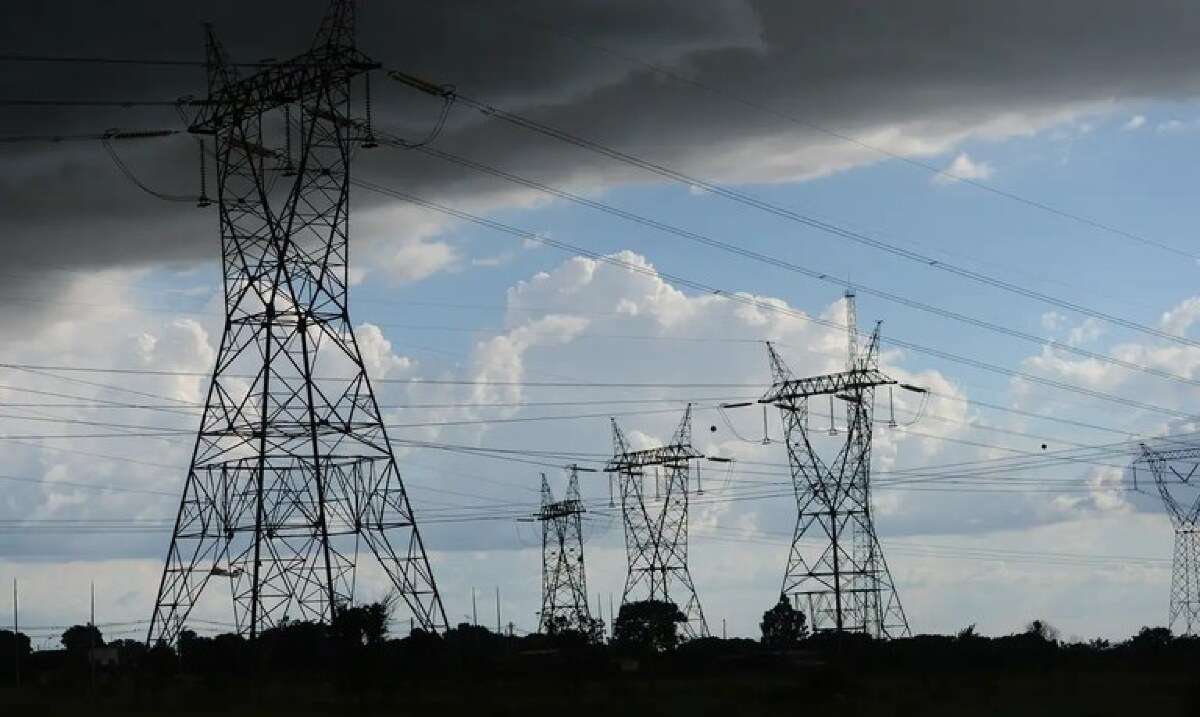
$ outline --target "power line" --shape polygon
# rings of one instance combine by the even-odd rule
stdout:
[[[31,364],[20,364],[10,363],[8,364],[0,364],[0,368],[6,368],[65,382],[110,390],[146,398],[160,399],[185,405],[189,402],[167,396],[139,391],[111,384],[64,376],[60,376],[49,373],[42,367]],[[100,371],[90,371],[87,373],[103,373]]]
[[[1124,468],[1122,465],[1095,462],[1092,457],[1127,454],[1132,441],[1041,453],[992,444],[909,431],[911,435],[934,440],[961,443],[968,445],[1003,450],[1019,454],[1021,458],[986,459],[979,461],[967,461],[937,466],[926,466],[924,471],[907,469],[885,472],[881,475],[905,475],[911,477],[907,482],[916,482],[911,476],[935,478],[962,478],[962,466],[980,465],[989,466],[987,473],[1034,468],[1043,463],[1080,463],[1107,467]],[[603,454],[574,453],[494,448],[396,439],[398,443],[459,453],[476,457],[512,461],[546,467],[556,467],[566,461],[603,462]],[[934,469],[943,469],[958,468],[960,472],[953,474],[928,472]],[[145,435],[131,430],[113,437],[124,437]],[[753,465],[777,465],[756,461],[741,461]],[[547,463],[546,457],[561,463]],[[542,460],[528,460],[529,456]],[[1158,439],[1169,442],[1174,439]],[[973,474],[979,475],[978,467]]]
[[[1156,566],[1165,566],[1169,561],[1151,557],[1020,550],[1012,549],[979,548],[964,546],[952,546],[941,544],[917,543],[896,539],[888,540],[889,549],[912,554],[943,558],[960,558],[970,560],[1029,562],[1043,562],[1053,564],[1070,564],[1089,565],[1115,563],[1137,563]],[[736,533],[737,535],[722,536],[725,542],[755,542],[777,545],[789,544],[790,534],[767,531],[747,531],[743,529],[720,526],[705,526],[696,529],[716,539],[713,533]]]
[[[1117,456],[1128,456],[1142,441],[1133,440],[1092,446],[1081,449],[1076,448],[1036,453],[1023,457],[1014,456],[955,462],[938,466],[927,466],[924,470],[939,469],[959,469],[970,466],[990,466],[990,470],[1012,470],[1032,468],[1051,461],[1060,462],[1064,460],[1071,462],[1087,461],[1090,459]],[[1175,443],[1180,437],[1158,439],[1163,442]],[[1182,435],[1195,440],[1197,432]],[[894,474],[911,472],[907,470],[897,470]],[[1125,465],[1106,467],[1120,467],[1124,469]]]
[[[548,237],[427,200],[411,194],[362,180],[351,180],[352,184],[361,188],[397,198],[498,231],[578,254],[631,271],[669,280],[673,283],[775,313],[781,313],[802,320],[845,331],[846,327],[805,313],[671,274],[626,262],[614,256],[604,255]],[[1193,414],[1122,397],[961,356],[949,352],[890,337],[889,343],[931,356],[1047,386],[1139,409],[1182,418],[1194,418]]]
[[[947,310],[859,284],[850,284],[855,290],[923,311],[973,325],[1026,341],[1108,364],[1189,385],[1200,386],[1200,380],[1190,377],[1088,350],[1080,347],[1044,339],[1039,336]],[[655,341],[742,343],[761,343],[764,339],[717,337],[695,337],[613,334],[582,332],[575,338],[594,338]],[[374,323],[382,328],[460,332],[469,333],[493,331],[494,327],[465,327],[438,325],[419,325],[388,323]],[[784,267],[788,267],[806,275],[841,286],[844,282],[830,275],[806,269],[797,265],[753,252],[747,252]],[[157,307],[137,306],[136,310],[207,316],[217,316],[211,312],[190,311]],[[25,297],[3,297],[10,301],[25,301],[58,305],[77,305],[100,306],[100,304],[80,302],[63,302]],[[668,232],[693,235],[693,233],[651,220],[645,220],[662,227]],[[722,242],[717,242],[740,254],[742,250]],[[591,204],[591,200],[579,198]]]
[[[978,482],[970,483],[953,482],[957,485],[968,486],[961,488],[928,488],[896,487],[896,483],[915,482],[910,478],[908,481],[885,480],[880,482],[885,489],[926,491],[931,490],[947,492],[1024,493],[1044,492],[1049,493],[1068,493],[1073,491],[1069,486],[1079,482],[1071,480],[1064,482],[1058,487],[1047,490],[1032,490],[1028,488],[1013,485],[1014,481],[1003,481],[997,484],[1006,488],[1002,490],[981,488]],[[523,506],[523,503],[495,504],[487,505],[463,506],[455,504],[449,504],[453,508],[464,508],[477,513],[456,513],[440,517],[438,522],[460,522],[473,516],[482,519],[491,520],[504,519],[506,515],[478,515],[477,511],[505,505]],[[788,495],[790,491],[758,491],[728,498],[708,498],[699,502],[708,503],[720,503],[745,500],[756,500],[779,497]],[[60,527],[68,522],[77,527],[81,525],[88,528],[88,532],[129,532],[122,530],[114,530],[110,521],[98,527],[92,527],[88,524],[81,524],[77,521],[65,521],[61,519],[44,519],[37,524],[52,523]],[[1088,485],[1084,484],[1079,486],[1082,492],[1129,490],[1120,487]],[[427,489],[433,492],[459,494],[491,501],[491,497],[479,496],[440,489]],[[140,521],[135,528],[139,531],[152,530],[154,525],[147,521]],[[96,486],[84,484],[74,484],[93,489],[122,489],[114,486]],[[935,478],[942,479],[940,486],[952,482],[944,480],[949,476],[938,474]],[[1047,484],[1047,480],[1034,481],[1033,485]],[[29,521],[20,521],[21,525],[27,527],[33,523]],[[783,474],[766,474],[758,471],[757,474],[782,476]],[[427,509],[428,512],[445,512],[435,509]],[[781,481],[772,483],[781,486],[786,484]],[[749,481],[762,485],[761,481]],[[741,471],[745,473],[756,473],[752,471]],[[449,448],[459,448],[453,446],[445,445]],[[51,531],[59,530],[52,526]],[[0,521],[0,525],[6,522],[13,521]],[[711,488],[709,494],[714,492]],[[504,452],[513,453],[509,450]]]
[[[1108,233],[1190,259],[1200,258],[1194,253],[1074,212],[994,186],[976,178],[960,175],[904,154],[896,152],[759,102],[626,52],[613,49],[509,8],[499,14],[519,18],[526,24],[567,39],[581,46],[616,57],[682,84],[696,88],[720,98],[818,132],[939,176],[943,176],[992,194]],[[206,62],[175,59],[29,55],[8,53],[0,55],[0,61],[42,63],[103,64],[190,67],[204,67]],[[160,106],[181,104],[178,100],[173,102],[120,102],[118,106]],[[259,68],[279,63],[228,62],[228,66]],[[73,101],[31,100],[23,103],[62,103]],[[492,5],[482,4],[489,9],[496,10]]]
[[[706,401],[719,402],[754,400],[758,396],[712,396],[650,399],[622,399],[570,401],[465,402],[380,404],[380,409],[399,410],[510,408],[585,406],[592,405],[661,404],[665,403],[674,404],[699,403]],[[198,404],[184,407],[169,405],[135,404],[90,399],[76,403],[48,403],[0,402],[0,407],[13,408],[105,409],[161,411],[179,415],[190,415],[203,407]]]
[[[1117,429],[1092,423],[1031,412],[995,404],[975,398],[968,398],[934,392],[929,393],[935,397],[985,408],[1078,427],[1130,436],[1140,435],[1127,430]],[[699,342],[712,341],[742,343],[760,343],[759,339],[742,339],[719,337],[696,337],[611,334],[584,332],[576,335],[577,338],[595,338],[658,341],[680,341]],[[442,330],[451,331],[486,331],[491,327],[457,327],[430,325],[417,326],[388,323],[373,324],[385,328]],[[419,408],[482,407],[483,404],[402,404],[398,405],[381,405],[381,408]],[[376,383],[400,382],[416,384],[421,383],[434,383],[438,381],[418,379],[377,379]],[[190,313],[209,316],[208,312],[192,312],[154,307],[136,307],[144,311],[161,311],[169,313]],[[802,349],[813,353],[832,355],[809,347],[776,343],[780,346]],[[706,400],[722,400],[737,401],[746,399],[737,397],[690,399],[695,401]],[[521,402],[495,405],[509,407],[536,405],[540,403]],[[540,405],[582,405],[582,402],[563,402],[559,404],[541,402]],[[149,408],[153,410],[167,410],[167,407],[157,407],[128,405],[129,408]],[[537,387],[533,382],[519,382],[520,386]],[[657,399],[684,403],[685,399]],[[6,297],[8,301],[34,299]],[[611,384],[605,384],[604,388],[617,388]],[[611,400],[590,403],[613,403]],[[60,304],[65,302],[44,301],[48,303]],[[647,383],[635,388],[650,387]],[[639,399],[625,402],[644,402]],[[1190,379],[1185,379],[1190,383],[1198,383]],[[195,376],[205,375],[196,371]],[[122,406],[113,402],[114,407]],[[578,384],[570,387],[583,387]]]
[[[50,486],[61,486],[109,492],[148,494],[176,498],[179,493],[136,488],[117,485],[99,484],[92,484],[68,481],[25,478],[0,474],[0,481],[14,482],[32,484],[40,484]]]
[[[840,287],[844,287],[916,310],[981,328],[1007,336],[1119,367],[1186,384],[1200,386],[1200,380],[1088,350],[1078,346],[1048,340],[1033,334],[858,283],[848,282],[831,274],[691,231],[569,192],[560,188],[534,181],[477,161],[424,145],[416,150],[429,156],[518,184],[613,216],[752,260]],[[411,149],[386,133],[378,133],[381,144]]]
[[[399,409],[410,409],[558,406],[622,404],[639,403],[678,403],[712,401],[736,402],[757,399],[757,394],[753,396],[693,397],[581,401],[550,401],[429,403],[385,404],[380,408]],[[929,395],[936,398],[986,409],[1076,427],[1134,437],[1146,435],[1101,425],[1013,408],[981,400],[927,390]],[[546,384],[525,381],[500,384],[491,381],[455,381],[450,385],[508,385],[526,388],[552,387]],[[83,396],[40,391],[12,386],[0,386],[8,389],[42,395],[82,400],[91,400]],[[182,402],[177,399],[143,392],[132,392],[138,395],[175,401],[185,409],[199,408],[199,404]],[[554,387],[573,388],[595,388],[594,384],[585,385],[556,382]],[[115,407],[141,408],[142,406],[98,399],[94,399]],[[636,388],[676,388],[676,384],[639,384]],[[77,368],[98,372],[107,370],[90,367],[38,367],[40,368],[69,370]],[[434,382],[418,379],[401,379],[396,381],[415,385]],[[89,385],[96,385],[119,391],[129,391],[123,387],[85,382]],[[173,413],[170,406],[145,406],[151,410],[162,410]],[[761,384],[742,384],[740,387],[762,389]],[[830,354],[807,347],[794,347],[821,354]],[[49,374],[38,374],[61,380],[73,380]],[[30,364],[20,369],[35,372]],[[170,375],[202,375],[179,372]],[[602,388],[616,388],[610,384],[604,384]],[[389,382],[389,379],[377,379],[376,382]],[[14,369],[18,364],[10,364]]]
[[[1044,454],[1034,454],[1005,446],[998,446],[994,444],[969,441],[948,437],[925,434],[909,430],[911,434],[936,440],[943,440],[981,447],[985,447],[1015,452],[1035,456],[1036,460],[1043,460],[1054,457],[1052,453],[1049,457]],[[1036,436],[1032,434],[1023,434],[1019,432],[988,426],[984,426],[970,422],[964,422],[939,416],[934,417],[961,424],[970,428],[978,428],[982,430],[994,430],[1000,432],[1027,436],[1036,438],[1044,442],[1048,440],[1058,443],[1065,442],[1060,439],[1049,439],[1044,436]],[[110,437],[122,437],[131,435],[137,437],[147,435],[141,427],[105,422],[92,421],[90,425],[100,425],[108,427],[117,427],[127,429],[127,433],[120,434]],[[545,417],[525,417],[534,420],[557,420],[561,418],[573,418],[576,416],[547,416]],[[46,416],[35,420],[49,420],[58,421],[57,417]],[[41,438],[44,436],[28,436],[18,437],[14,436],[10,439],[25,438]],[[594,417],[602,414],[586,414],[586,417]],[[439,425],[435,421],[423,425]],[[1169,442],[1173,439],[1169,438],[1158,439]],[[69,394],[52,394],[56,395],[69,396]],[[12,418],[25,418],[22,416],[15,416]],[[71,434],[72,437],[79,434]],[[66,436],[54,436],[58,437],[68,437]],[[1124,444],[1116,444],[1123,446]]]
[[[0,99],[0,107],[117,107],[121,108],[199,106],[205,102],[194,100],[184,100],[166,101],[146,100],[66,99]]]
[[[0,403],[0,406],[43,407],[93,407],[132,408],[177,414],[195,408],[199,408],[199,404],[163,404],[159,405],[149,404],[134,404],[91,397],[34,389],[18,386],[0,384],[0,390],[22,393],[47,397],[89,402],[90,403],[64,404],[30,404]],[[160,397],[152,394],[156,399]]]
[[[63,135],[32,135],[0,136],[0,144],[48,142],[53,143],[81,141],[99,141],[104,142],[116,140],[147,139],[165,137],[179,134],[179,130],[162,129],[160,130],[144,130],[130,131],[112,130],[102,133]]]
[[[1126,436],[1136,436],[1143,435],[1127,430],[1119,429],[1094,423],[1033,412],[1005,406],[975,398],[969,398],[930,391],[931,396],[941,399],[1040,420]],[[758,339],[738,339],[715,337],[694,337],[602,334],[590,332],[584,332],[576,335],[580,338],[616,338],[636,340],[707,341],[717,340],[740,343],[744,342],[757,343]],[[559,311],[554,307],[512,307],[488,304],[466,304],[442,302],[393,301],[376,301],[376,303],[448,307],[469,309],[486,308],[496,308],[521,311]],[[59,302],[22,297],[4,297],[4,301],[31,301],[67,305],[81,304],[91,306],[99,304],[82,304],[82,302]],[[155,307],[136,307],[140,311],[160,311],[168,313],[190,313],[198,315],[216,316],[207,312],[193,312]],[[816,350],[811,347],[777,342],[777,345],[824,355],[833,355],[832,352]],[[452,407],[443,405],[423,405],[410,405],[380,406],[384,408],[429,408]],[[588,312],[572,310],[576,314],[591,314],[611,316],[621,316],[614,312]],[[374,324],[384,328],[415,328],[407,325],[388,323]],[[438,327],[430,326],[425,328],[441,330],[469,330],[464,328],[454,327]],[[694,400],[727,400],[732,401],[747,400],[743,398],[731,397],[726,399],[708,398]],[[538,387],[528,382],[521,382],[520,385],[533,388]],[[376,382],[388,382],[394,379],[376,379]],[[763,386],[747,384],[747,387],[761,388]],[[418,378],[411,381],[429,383]],[[510,405],[535,405],[526,403]],[[483,404],[469,404],[477,407]],[[398,381],[409,381],[409,379],[402,379]],[[486,330],[480,326],[479,331]],[[551,405],[546,402],[540,405]],[[162,287],[146,287],[156,289]]]
[[[990,275],[930,257],[841,226],[782,207],[739,191],[716,185],[678,171],[498,108],[455,91],[452,97],[486,115],[631,165],[686,185],[699,187],[731,200],[851,241],[866,245],[908,260],[957,275],[970,280],[1162,339],[1194,347],[1200,344],[1188,338],[1042,293]],[[65,100],[0,100],[0,106],[46,105],[141,106],[155,105],[170,106],[198,102],[185,100],[173,102]],[[392,70],[391,76],[410,86],[415,79]]]
[[[636,411],[564,414],[483,419],[466,419],[384,424],[389,428],[447,427],[490,424],[494,423],[513,424],[532,422],[608,418],[613,416],[650,415],[672,412],[676,409],[649,409]],[[0,413],[0,418],[127,429],[138,431],[145,430],[146,426],[117,423],[109,421],[95,421],[49,416],[24,416]],[[973,429],[1039,439],[1043,441],[1048,440],[1045,436],[1037,435],[945,417],[935,414],[925,414],[910,411],[910,415],[921,415]],[[1030,452],[1007,447],[924,433],[908,429],[901,432],[928,439],[1023,453]],[[181,434],[187,434],[188,429],[174,429]],[[1067,442],[1060,439],[1051,439],[1059,443]],[[880,424],[891,425],[886,421],[879,420]],[[821,413],[813,413],[818,417],[823,417]],[[1082,444],[1073,444],[1080,447],[1087,447]],[[718,407],[714,405],[707,408],[714,409]],[[675,398],[668,402],[677,403]],[[51,404],[47,407],[61,407]]]
[[[1112,464],[1095,463],[1082,454],[1072,454],[1072,456],[1059,456],[1055,453],[1041,454],[1018,450],[1004,446],[997,446],[990,444],[971,444],[973,445],[998,448],[998,450],[1017,452],[1032,459],[1020,464],[1009,463],[1009,459],[986,459],[981,462],[970,462],[954,464],[926,466],[924,470],[916,469],[903,469],[891,471],[877,471],[876,476],[908,476],[906,481],[889,481],[884,477],[884,483],[903,483],[926,482],[933,480],[945,482],[946,478],[954,478],[958,480],[967,476],[981,476],[979,469],[969,472],[929,472],[936,469],[960,468],[961,465],[982,464],[992,467],[985,470],[985,475],[995,475],[999,472],[1039,468],[1040,464],[1054,462],[1080,463],[1107,466]],[[545,457],[547,452],[537,452],[469,446],[457,446],[446,444],[430,445],[424,447],[436,447],[446,451],[461,452],[480,458],[495,458],[492,453],[499,451],[506,454],[499,459],[511,459],[512,454],[534,454],[539,457]],[[785,476],[780,472],[743,470],[738,471],[738,475],[752,475]],[[463,474],[429,466],[424,467],[435,471],[481,480],[479,476]],[[114,460],[127,460],[132,463],[142,463],[135,460],[92,453],[81,452],[93,456]],[[1119,448],[1115,451],[1110,447],[1099,446],[1104,454],[1119,454],[1127,452],[1126,448]],[[740,460],[740,463],[755,465],[777,465],[770,463],[754,462],[756,460]],[[925,435],[927,439],[944,440],[948,436]],[[79,452],[61,448],[34,445],[32,447]],[[570,458],[576,460],[589,454],[573,453]],[[533,464],[542,466],[553,465],[537,459]],[[591,454],[596,457],[588,462],[600,462],[600,454]],[[147,464],[167,468],[173,468],[173,466],[158,464]],[[21,480],[25,482],[39,482],[34,480]],[[527,463],[518,458],[516,462]],[[408,466],[413,466],[413,462],[407,462]],[[85,484],[79,487],[92,487]],[[1014,483],[1013,479],[1005,483]]]
[[[616,50],[508,7],[501,10],[491,3],[473,3],[492,11],[497,15],[519,18],[523,23],[569,40],[579,45],[620,59],[682,84],[696,88],[722,99],[849,143],[891,159],[895,159],[938,176],[946,177],[989,193],[1110,234],[1193,260],[1200,259],[1197,254],[1074,212],[994,186],[976,178],[964,176],[904,154],[890,150],[762,103],[680,72],[663,66],[627,52]]]
[[[599,388],[761,388],[763,384],[750,383],[688,382],[602,382],[580,381],[483,381],[428,379],[384,379],[373,379],[373,383],[392,383],[440,385],[474,385],[542,387]],[[0,368],[34,371],[52,371],[132,375],[205,377],[211,375],[205,372],[164,369],[140,369],[109,367],[92,367],[61,365],[41,365],[28,363],[0,362]],[[316,380],[342,380],[331,377],[317,377]],[[248,375],[243,375],[236,378],[253,378]]]
[[[1004,410],[1027,416],[1042,418],[1045,420],[1054,421],[1081,427],[1089,428],[1128,435],[1132,435],[1131,433],[1083,422],[1066,420],[1060,418],[1035,414],[1031,414],[1031,412],[1005,408],[997,405],[984,402],[982,400],[964,399],[957,397],[943,396],[943,398],[958,400],[968,400],[968,402],[978,405],[997,410]],[[728,339],[728,341],[752,341],[752,339]],[[665,339],[671,337],[635,337],[648,339],[657,338]],[[708,341],[708,338],[696,338],[695,341]],[[679,341],[683,341],[682,337]]]
[[[207,62],[172,59],[148,58],[121,58],[90,56],[59,56],[11,53],[0,54],[0,61],[9,62],[86,64],[104,64],[158,66],[198,67],[203,68],[207,66]],[[282,63],[260,62],[256,63],[244,62],[225,62],[225,66],[258,68],[290,63]]]
[[[527,456],[558,459],[563,461],[578,460],[601,463],[601,454],[555,452],[449,444],[393,438],[393,442],[417,447],[454,452],[484,458],[513,461],[547,467],[558,467],[561,463],[548,463],[544,460],[531,461],[513,456]],[[129,438],[173,436],[187,435],[187,429],[174,429],[170,432],[161,433],[145,432],[141,426],[97,421],[81,421],[39,416],[0,416],[22,420],[108,427],[126,430],[116,434],[84,434],[0,436],[0,440],[14,441],[40,439],[84,437],[93,438]],[[1059,456],[989,443],[913,431],[909,429],[900,432],[919,438],[1011,452],[1043,462],[1062,462],[1087,464],[1102,467],[1123,468],[1123,465],[1097,462],[1085,455]],[[508,419],[513,422],[607,418],[613,416],[654,414],[672,412],[674,408],[641,412],[539,416]],[[384,424],[390,428],[431,427],[446,425],[474,425],[507,420],[498,419],[494,421],[433,422],[405,424]],[[909,475],[930,475],[908,470],[893,472]],[[1106,450],[1109,454],[1120,455],[1127,451]],[[1003,459],[986,459],[983,463],[992,464]],[[123,460],[117,457],[98,455],[113,460]],[[160,464],[147,464],[157,467],[173,467]],[[1002,469],[1012,469],[1006,465]]]
[[[715,410],[720,404],[701,405],[706,401],[719,402],[754,399],[758,396],[744,397],[705,397],[654,399],[484,403],[381,404],[380,409],[449,409],[555,407],[600,405],[647,404],[694,404],[698,410]],[[447,419],[416,422],[386,424],[388,428],[442,427],[563,420],[577,420],[617,416],[650,415],[673,412],[678,409],[670,409],[543,415],[480,419]],[[97,409],[111,408],[121,410],[154,410],[180,415],[180,409],[175,407],[104,402],[86,403],[22,403],[0,402],[0,408]],[[1081,447],[1087,445],[1064,440],[934,414],[907,411],[908,414],[962,426],[969,429],[1037,439]],[[0,415],[0,418],[23,420],[22,416]],[[812,412],[813,417],[828,418],[827,414]],[[35,420],[57,420],[57,416],[46,416]],[[912,434],[941,440],[941,437],[915,433]],[[890,426],[890,422],[880,419],[876,423]],[[199,405],[191,408],[199,411]],[[103,423],[108,426],[117,424]]]
[[[742,192],[715,184],[656,163],[499,108],[454,91],[455,100],[473,108],[485,115],[572,145],[666,178],[689,187],[697,187],[735,202],[826,233],[885,252],[904,259],[1010,293],[1068,310],[1158,338],[1193,347],[1200,346],[1193,340],[1056,297],[977,271],[941,260],[781,206]],[[414,78],[396,71],[389,71],[391,77],[410,86]]]

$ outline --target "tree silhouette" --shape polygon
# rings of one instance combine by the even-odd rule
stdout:
[[[352,644],[368,646],[382,644],[386,638],[390,619],[391,606],[389,600],[357,606],[343,605],[336,611],[332,629],[334,634],[340,639]]]
[[[26,634],[7,630],[0,630],[0,655],[7,659],[0,659],[0,675],[7,674],[14,672],[25,662],[32,651],[31,640]]]
[[[1030,622],[1026,629],[1026,634],[1047,643],[1057,643],[1060,635],[1059,630],[1043,620],[1038,619]]]
[[[760,626],[763,645],[775,649],[793,647],[806,637],[808,633],[805,614],[801,611],[794,608],[785,596],[781,595],[776,605],[764,612]]]
[[[61,643],[68,652],[85,652],[94,647],[101,647],[105,645],[101,631],[93,625],[74,625],[66,630],[61,637]]]
[[[604,624],[602,620],[594,618],[578,621],[564,615],[549,616],[545,621],[545,633],[549,636],[556,638],[556,642],[568,644],[595,644],[603,641]]]
[[[662,652],[672,650],[677,646],[679,640],[677,624],[686,621],[686,617],[674,603],[656,600],[647,600],[627,603],[621,607],[614,625],[614,641],[619,645],[641,651]]]
[[[1164,649],[1171,644],[1173,637],[1170,629],[1166,627],[1153,627],[1143,626],[1136,635],[1130,638],[1128,642],[1129,646],[1137,650],[1156,651]]]

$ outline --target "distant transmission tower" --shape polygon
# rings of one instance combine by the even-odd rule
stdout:
[[[1154,450],[1143,444],[1139,461],[1149,467],[1174,529],[1175,538],[1168,625],[1174,631],[1177,625],[1182,625],[1182,634],[1193,636],[1200,623],[1200,516],[1200,446],[1163,450]]]
[[[350,118],[353,80],[378,65],[354,47],[354,3],[334,0],[309,51],[240,80],[210,29],[207,48],[208,96],[189,130],[212,138],[220,219],[226,320],[222,339],[149,630],[148,640],[174,642],[205,588],[216,577],[231,588],[237,631],[251,638],[286,618],[326,621],[353,598],[358,550],[370,550],[422,629],[438,629],[446,624],[445,614],[347,312],[349,160],[357,147],[370,145],[369,120]]]
[[[709,636],[709,630],[688,568],[688,517],[689,483],[693,461],[704,456],[691,446],[691,408],[689,404],[669,445],[632,452],[618,424],[613,419],[614,455],[606,468],[618,480],[626,541],[628,571],[621,604],[643,600],[657,600],[676,603],[687,619],[680,628],[686,638]],[[653,470],[654,496],[646,496],[645,481],[648,470]],[[660,504],[656,510],[651,507],[655,502]]]
[[[542,474],[541,493],[541,509],[536,517],[542,524],[542,604],[539,627],[540,632],[551,634],[565,630],[571,630],[592,634],[596,624],[591,617],[587,591],[583,549],[582,516],[585,511],[580,495],[578,478],[579,466],[569,466],[570,476],[565,498],[555,502],[546,475]]]
[[[759,401],[780,407],[798,511],[798,518],[781,592],[799,609],[806,610],[813,630],[863,633],[876,637],[897,637],[911,634],[875,531],[871,510],[870,469],[875,388],[896,383],[878,369],[879,323],[864,350],[858,348],[854,294],[846,292],[848,345],[847,368],[845,372],[795,379],[773,346],[768,345],[773,381],[772,389]],[[812,441],[816,437],[809,429],[809,400],[828,395],[830,403],[830,435],[838,435],[834,423],[834,399],[846,403],[845,440],[830,462],[823,461]]]

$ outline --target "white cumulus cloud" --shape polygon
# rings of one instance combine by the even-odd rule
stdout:
[[[1142,127],[1146,124],[1146,120],[1145,116],[1139,114],[1132,117],[1123,125],[1123,129],[1130,131],[1138,129]]]
[[[995,169],[989,163],[973,160],[966,152],[957,155],[953,161],[931,180],[933,183],[942,185],[951,184],[967,179],[974,180],[986,180],[992,177]]]

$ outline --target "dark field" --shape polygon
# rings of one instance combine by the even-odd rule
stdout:
[[[120,666],[91,671],[86,662],[60,652],[54,661],[30,659],[22,687],[0,691],[0,713],[18,715],[134,714],[529,715],[675,715],[782,714],[895,715],[1200,715],[1199,644],[1194,638],[1172,638],[1163,630],[1147,630],[1126,642],[1065,645],[1031,632],[1001,638],[930,636],[884,642],[822,636],[787,650],[769,650],[750,640],[699,639],[668,652],[649,654],[603,645],[557,644],[546,636],[502,637],[481,628],[462,627],[443,637],[387,641],[371,646],[312,643],[305,639],[263,644],[255,651],[237,638],[202,641],[181,651],[181,660],[164,651],[129,655]]]

